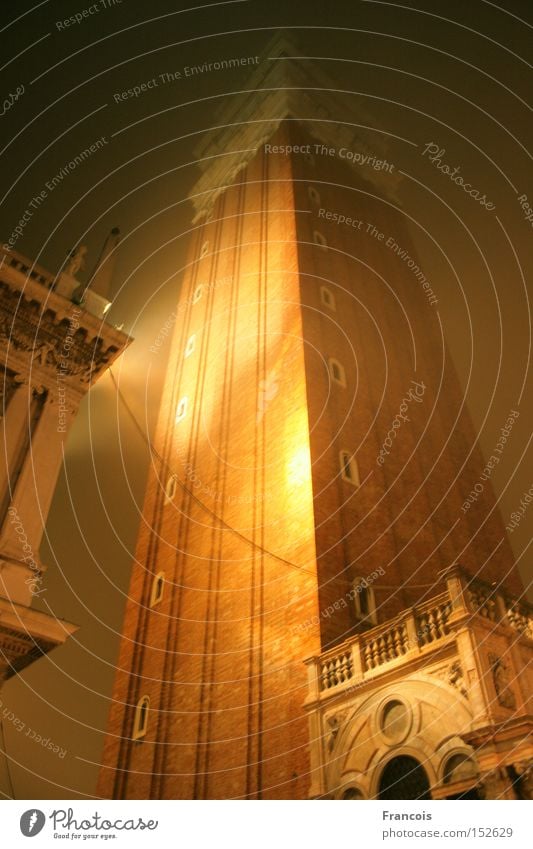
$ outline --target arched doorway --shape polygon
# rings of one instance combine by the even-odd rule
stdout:
[[[379,800],[427,800],[431,799],[429,780],[423,767],[415,758],[408,756],[397,756],[388,762],[382,773],[379,785]]]

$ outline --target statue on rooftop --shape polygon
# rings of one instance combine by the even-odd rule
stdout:
[[[85,256],[87,252],[87,248],[85,245],[81,245],[71,250],[65,269],[65,273],[74,277],[81,269],[85,267]]]

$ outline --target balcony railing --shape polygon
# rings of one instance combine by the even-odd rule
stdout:
[[[55,277],[49,272],[37,264],[33,263],[25,257],[14,251],[10,251],[0,248],[0,262],[7,268],[12,268],[38,283],[49,289],[53,289],[55,282]]]
[[[488,585],[480,581],[470,583],[467,587],[468,605],[471,611],[492,622],[503,622],[529,639],[533,639],[533,619],[531,606],[526,603],[515,600],[503,593],[496,591]]]
[[[533,619],[531,606],[513,599],[480,581],[470,579],[462,570],[456,568],[446,572],[447,590],[423,604],[404,611],[395,618],[353,638],[309,661],[311,695],[320,696],[338,688],[347,689],[351,686],[358,686],[367,680],[387,671],[388,665],[402,659],[406,661],[430,653],[435,649],[443,647],[453,631],[453,622],[462,621],[463,615],[478,616],[482,619],[517,631],[524,637],[533,640]]]
[[[60,273],[54,276],[41,267],[14,251],[10,251],[0,248],[0,269],[1,283],[14,284],[19,290],[24,289],[27,300],[39,292],[35,285],[44,287],[63,299],[80,307],[85,313],[105,322],[110,326],[107,314],[111,306],[111,302],[80,282],[74,277],[67,273]],[[17,272],[16,276],[8,273],[14,271]]]

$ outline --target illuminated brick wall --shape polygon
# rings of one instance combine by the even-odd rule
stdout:
[[[320,651],[317,620],[318,607],[306,395],[291,162],[258,157],[217,202],[212,221],[200,227],[192,239],[190,268],[185,275],[155,445],[182,482],[172,503],[162,504],[169,471],[150,477],[128,605],[104,763],[120,765],[129,775],[102,770],[101,795],[175,797],[305,797],[309,781],[307,722],[301,709],[306,690],[306,671],[301,659]],[[143,742],[120,742],[120,734],[131,734],[133,709],[123,710],[124,701],[134,705],[145,692],[151,699],[149,730]],[[164,569],[168,582],[161,605],[148,611],[152,575]],[[176,424],[176,408],[187,395],[187,414]],[[194,333],[194,351],[186,358],[183,353]],[[204,287],[196,304],[193,298],[200,284]],[[315,625],[297,629],[312,619]]]

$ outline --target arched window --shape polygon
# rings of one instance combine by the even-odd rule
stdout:
[[[477,780],[478,776],[478,769],[476,763],[466,754],[459,753],[451,756],[446,762],[444,769],[444,783],[448,784],[468,780]]]
[[[354,456],[347,451],[343,450],[340,453],[340,466],[342,479],[357,487],[360,485],[359,472],[357,463]]]
[[[308,186],[308,196],[312,203],[320,207],[321,200],[320,195],[316,188],[312,186]]]
[[[203,288],[202,284],[198,285],[194,291],[192,299],[193,304],[196,304],[200,299],[202,295]]]
[[[165,572],[161,571],[155,575],[152,584],[150,602],[150,607],[154,607],[161,602],[163,597],[165,576]]]
[[[168,479],[165,489],[165,497],[164,502],[165,504],[170,503],[174,499],[176,491],[176,487],[177,481],[175,476],[171,475]]]
[[[203,242],[200,252],[200,258],[204,258],[208,253],[209,249],[209,244],[208,240],[207,240]]]
[[[332,380],[336,383],[346,388],[346,379],[344,367],[335,358],[330,358],[328,362],[329,372]]]
[[[335,312],[336,308],[335,298],[331,290],[324,286],[320,286],[320,295],[322,303],[330,309]]]
[[[187,358],[194,352],[195,348],[196,335],[192,334],[187,341],[184,354],[184,358]]]
[[[137,740],[145,736],[148,724],[148,716],[150,703],[150,699],[146,694],[138,702],[135,709],[133,735],[133,739]]]
[[[188,398],[185,395],[178,403],[176,411],[176,417],[175,419],[176,423],[182,421],[185,417],[187,413]]]
[[[328,249],[328,244],[326,239],[324,235],[318,230],[313,230],[313,240],[316,244],[320,246],[321,249],[326,250]]]
[[[353,583],[353,595],[355,612],[357,619],[366,621],[373,624],[377,624],[377,617],[374,591],[363,578],[356,578]]]

